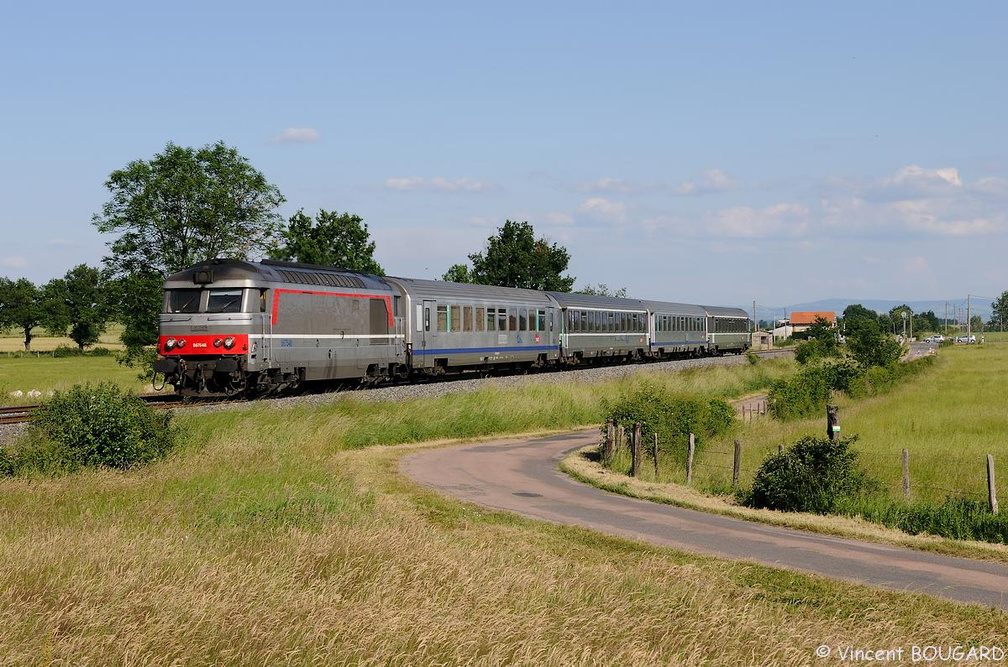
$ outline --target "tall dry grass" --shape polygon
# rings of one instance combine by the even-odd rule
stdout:
[[[381,405],[352,400],[314,409],[258,406],[243,411],[190,416],[193,438],[174,458],[131,473],[89,472],[63,479],[0,480],[0,664],[300,664],[493,665],[812,664],[820,644],[886,647],[916,643],[1008,643],[1004,613],[919,596],[890,593],[744,563],[733,563],[523,519],[448,500],[416,486],[398,473],[397,460],[410,446],[369,446],[401,438],[430,439],[460,421],[470,433],[491,430],[513,412],[517,423],[543,428],[567,414],[593,413],[607,389],[580,385]],[[409,416],[427,410],[435,427]]]

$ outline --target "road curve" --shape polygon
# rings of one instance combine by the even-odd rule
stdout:
[[[894,546],[861,542],[750,522],[616,495],[574,481],[558,470],[558,464],[567,452],[594,442],[598,432],[591,430],[528,440],[508,440],[423,451],[403,458],[400,470],[422,484],[462,500],[560,524],[580,526],[615,535],[693,552],[801,571],[893,590],[926,593],[959,601],[1008,610],[1008,565],[939,555]]]

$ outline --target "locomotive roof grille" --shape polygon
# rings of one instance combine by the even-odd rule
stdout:
[[[364,281],[357,277],[317,271],[310,271],[281,268],[277,267],[277,271],[286,282],[334,287],[362,289],[366,288]]]

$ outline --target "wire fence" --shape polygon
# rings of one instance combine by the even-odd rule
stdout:
[[[602,458],[604,464],[609,465],[622,448],[630,454],[630,475],[639,477],[647,459],[653,467],[655,481],[659,481],[659,470],[663,464],[676,470],[684,472],[686,485],[693,484],[695,470],[700,469],[723,474],[714,476],[726,483],[730,474],[731,489],[738,488],[743,474],[747,479],[755,476],[762,462],[754,466],[745,462],[743,441],[736,439],[732,451],[703,447],[702,457],[698,457],[694,434],[689,435],[685,456],[679,453],[680,460],[676,460],[675,448],[661,447],[656,434],[652,443],[641,442],[641,427],[638,423],[627,427],[609,422],[603,429]],[[891,495],[909,501],[913,498],[932,498],[943,495],[947,498],[981,501],[986,500],[992,512],[997,513],[998,507],[993,455],[987,454],[983,460],[960,459],[947,461],[950,478],[962,481],[958,487],[922,482],[914,478],[910,464],[910,450],[903,449],[901,462],[878,455],[867,457],[863,462],[875,476],[883,475],[882,484]],[[900,471],[897,478],[891,471],[891,465]],[[778,448],[778,453],[783,453],[785,448],[782,443]],[[835,425],[835,432],[839,435],[839,426]],[[751,414],[761,414],[755,410]]]

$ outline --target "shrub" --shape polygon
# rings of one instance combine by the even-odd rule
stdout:
[[[823,368],[829,388],[836,391],[841,391],[855,398],[859,380],[864,376],[864,368],[856,362],[850,359],[842,359],[824,365]]]
[[[64,345],[60,345],[55,349],[51,353],[54,358],[65,358],[83,356],[84,352],[80,349],[76,347],[72,347]]]
[[[768,406],[771,413],[775,418],[787,421],[813,416],[823,410],[830,397],[830,389],[825,371],[820,367],[806,367],[790,379],[778,380],[772,385],[768,395]]]
[[[178,435],[168,411],[156,411],[137,397],[108,382],[96,386],[78,385],[64,392],[58,392],[34,414],[28,433],[3,455],[0,465],[5,466],[7,475],[30,471],[51,474],[61,471],[70,472],[85,467],[100,467],[126,469],[162,458],[172,449]]]
[[[772,454],[762,463],[755,476],[747,502],[750,506],[783,511],[808,512],[824,514],[834,511],[840,503],[871,490],[877,486],[857,465],[857,453],[850,448],[856,438],[834,440],[808,436],[783,452]]]
[[[666,451],[685,451],[685,443],[689,434],[694,433],[698,447],[707,439],[727,433],[733,425],[735,412],[731,405],[722,399],[707,399],[695,396],[675,395],[659,387],[646,385],[623,396],[614,403],[605,405],[605,412],[608,419],[629,429],[635,423],[642,423],[642,436],[645,442],[651,442],[656,433],[661,448]]]

